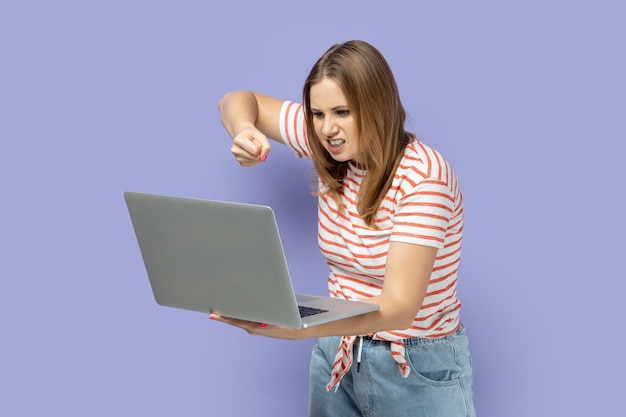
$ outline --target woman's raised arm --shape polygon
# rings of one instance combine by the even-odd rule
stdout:
[[[237,161],[243,166],[253,166],[265,160],[272,149],[267,137],[276,141],[282,143],[279,126],[279,120],[281,107],[284,101],[276,98],[249,91],[238,91],[228,93],[221,98],[218,104],[222,124],[233,139],[231,150]]]

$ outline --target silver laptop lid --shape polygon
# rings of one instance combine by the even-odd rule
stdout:
[[[274,214],[270,207],[246,204],[214,201],[130,192],[125,192],[125,198],[155,299],[160,305],[208,313],[212,310],[226,316],[252,321],[272,323],[290,327],[301,327],[301,322]]]

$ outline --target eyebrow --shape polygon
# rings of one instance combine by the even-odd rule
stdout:
[[[342,110],[348,108],[349,110],[349,106],[346,104],[344,105],[339,105],[334,107],[329,110],[333,111]],[[320,112],[322,111],[314,107],[311,107],[311,111],[316,111]]]

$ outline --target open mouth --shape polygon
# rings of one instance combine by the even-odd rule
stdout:
[[[337,139],[333,140],[328,140],[330,146],[335,147],[339,147],[345,143],[345,140],[341,139]]]

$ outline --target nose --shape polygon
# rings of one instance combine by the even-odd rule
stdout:
[[[324,136],[329,138],[335,136],[338,132],[337,124],[335,123],[335,119],[332,117],[328,117],[328,116],[324,118],[324,119],[321,131]]]

